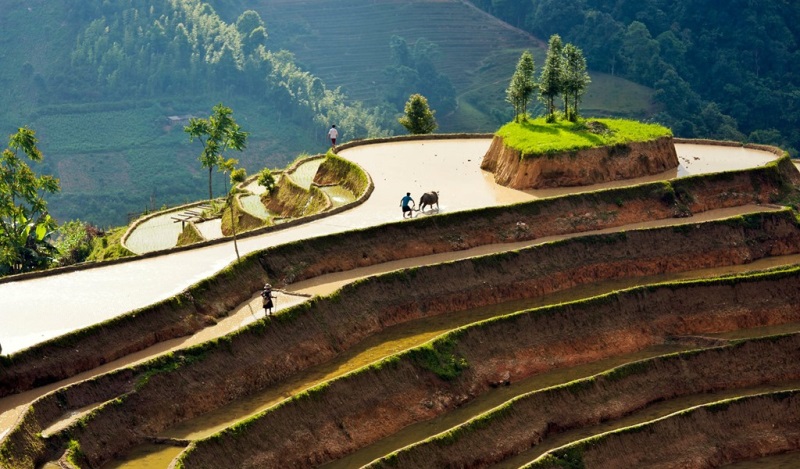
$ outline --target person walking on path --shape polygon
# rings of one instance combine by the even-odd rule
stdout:
[[[278,297],[272,295],[272,287],[269,283],[265,284],[261,294],[262,298],[262,304],[265,311],[265,316],[269,316],[272,314],[272,310],[274,306],[273,299]]]
[[[331,147],[335,153],[336,149],[336,141],[338,137],[338,131],[336,128],[336,124],[332,125],[328,133],[328,137],[330,138],[331,142]]]
[[[408,218],[413,218],[413,206],[415,203],[413,199],[410,195],[410,191],[401,199],[401,203],[400,205],[402,209],[403,214],[403,218],[406,218],[406,213],[408,213]]]

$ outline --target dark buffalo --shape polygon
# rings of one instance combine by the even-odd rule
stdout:
[[[430,191],[432,192],[427,192],[423,194],[420,198],[420,206],[419,211],[424,212],[425,207],[428,206],[432,208],[435,203],[436,207],[436,210],[439,211],[438,196],[438,191]]]

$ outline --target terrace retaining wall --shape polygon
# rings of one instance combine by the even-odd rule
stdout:
[[[672,137],[664,137],[649,141],[590,148],[574,151],[537,155],[527,155],[506,145],[502,137],[494,136],[492,143],[481,163],[481,168],[494,174],[496,183],[516,189],[538,189],[555,187],[580,186],[657,174],[678,167],[679,163]]]
[[[787,156],[775,163],[761,168],[702,176],[540,200],[513,205],[460,212],[400,222],[280,245],[249,255],[213,277],[199,282],[174,297],[94,326],[62,336],[8,356],[0,356],[0,397],[61,380],[163,341],[191,334],[205,327],[249,299],[268,281],[274,285],[284,285],[325,274],[407,258],[466,249],[482,245],[530,240],[548,236],[609,228],[638,222],[690,215],[701,211],[750,203],[768,203],[778,198],[800,179],[800,174]]]
[[[221,339],[175,353],[171,365],[162,362],[146,382],[59,438],[80,440],[82,451],[97,465],[173,425],[278,382],[302,369],[327,361],[364,338],[394,324],[413,319],[541,295],[600,280],[744,263],[766,256],[794,253],[800,251],[800,228],[789,211],[716,222],[571,239],[517,251],[401,271],[365,279],[347,286],[331,297],[318,298]],[[795,282],[795,293],[763,286],[743,294],[745,286],[734,288],[749,301],[717,317],[706,313],[690,321],[662,324],[651,317],[644,323],[677,334],[698,333],[721,327],[736,328],[797,320]],[[469,363],[484,363],[493,376],[474,385],[474,392],[508,375],[514,380],[536,371],[596,358],[596,352],[576,353],[572,344],[559,345],[563,337],[542,350],[535,349],[536,362],[509,368],[488,355]],[[613,331],[597,340],[597,346],[605,340],[613,344],[614,353],[638,349],[658,340],[663,331],[634,334],[627,331]],[[691,300],[714,304],[714,297],[703,294],[680,301],[655,301],[675,311],[701,311]],[[593,342],[582,338],[589,325],[574,324],[566,329],[582,332],[574,337],[590,349]],[[510,332],[506,338],[486,343],[508,342],[509,348],[527,343]],[[482,365],[471,365],[470,370],[482,369]],[[555,358],[561,349],[566,358]],[[761,310],[752,305],[765,303]],[[403,291],[415,294],[398,296]]]

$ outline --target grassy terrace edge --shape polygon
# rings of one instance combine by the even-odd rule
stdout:
[[[456,378],[471,365],[456,350],[459,340],[471,332],[500,323],[519,320],[520,318],[550,315],[582,305],[593,306],[620,301],[624,298],[645,296],[660,289],[677,290],[701,287],[734,285],[739,283],[767,281],[800,276],[800,265],[742,274],[723,275],[715,278],[676,281],[636,286],[596,296],[569,302],[523,310],[479,321],[453,329],[421,345],[395,354],[310,388],[287,399],[278,404],[207,437],[195,441],[176,458],[175,469],[186,469],[185,460],[199,445],[228,438],[241,437],[254,425],[267,415],[280,409],[310,399],[317,399],[336,383],[388,368],[398,368],[401,362],[406,361],[421,371],[428,371],[446,381]],[[489,420],[503,417],[514,402],[533,394],[559,389],[581,391],[599,378],[615,380],[656,367],[663,360],[700,354],[708,350],[732,349],[754,341],[766,342],[794,334],[776,334],[778,335],[757,338],[732,340],[729,345],[672,353],[623,365],[589,377],[525,394],[497,408],[497,412],[483,414],[463,424],[465,426],[471,423],[475,427],[455,429],[440,435],[441,441],[445,444],[452,441],[458,433],[478,429],[486,425]],[[379,460],[392,467],[397,451]],[[730,222],[741,222],[735,217]]]
[[[426,369],[445,380],[456,379],[460,373],[468,364],[461,361],[454,353],[459,338],[467,328],[453,330],[454,331],[441,339],[415,349],[407,355],[402,354],[377,363],[367,368],[371,369],[395,366],[402,357],[409,357],[420,367]],[[171,372],[204,359],[207,353],[217,350],[228,350],[237,336],[259,332],[271,326],[263,321],[259,321],[223,337],[175,352],[135,367],[138,384],[143,385],[148,377],[158,374]],[[414,276],[422,268],[414,268],[403,271],[398,271],[359,280],[325,297],[318,297],[277,314],[274,318],[278,323],[287,323],[295,320],[309,311],[314,303],[325,302],[336,302],[341,292],[351,291],[361,285],[381,283],[394,279]],[[757,214],[752,216],[736,217],[720,221],[704,223],[733,226],[750,226],[762,216]],[[482,264],[494,264],[496,260],[517,255],[516,252],[488,255],[482,260],[474,259],[470,262]],[[749,276],[720,277],[716,282],[728,282],[732,284],[745,281]],[[798,275],[799,267],[778,272],[773,272],[769,278],[777,278],[781,275],[785,276]],[[788,209],[773,215],[764,215],[772,219],[794,219],[793,215]],[[586,242],[577,238],[548,242],[552,245],[566,245]],[[527,314],[544,314],[535,311],[555,311],[571,302],[556,306],[529,310]],[[34,410],[35,403],[20,421],[26,421],[42,413]],[[513,320],[514,314],[474,324],[492,324],[501,320]],[[675,282],[676,288],[688,283],[700,285],[714,283],[708,280],[695,282]],[[610,301],[616,298],[615,294],[608,294],[593,301]],[[87,416],[80,420],[76,425],[86,425],[92,416]],[[318,389],[300,395],[310,397],[322,390]],[[595,235],[599,239],[609,239],[617,235]],[[124,402],[124,399],[114,399],[114,406]],[[0,448],[0,455],[4,454],[2,449],[10,440],[6,440]],[[655,288],[663,288],[671,284],[658,284]],[[642,291],[643,287],[638,287],[632,291]],[[101,376],[95,379],[105,379]]]
[[[659,418],[636,425],[629,426],[577,441],[549,451],[528,464],[520,467],[523,469],[559,469],[586,468],[585,452],[622,436],[638,433],[649,432],[656,433],[659,426],[669,423],[678,419],[690,419],[703,413],[710,415],[723,413],[729,410],[736,412],[738,408],[759,401],[770,401],[779,402],[800,399],[800,389],[792,389],[730,398],[706,404],[696,406]],[[761,454],[762,458],[773,454],[768,452]],[[690,423],[684,426],[691,426]]]
[[[451,446],[473,433],[489,430],[493,424],[500,424],[512,415],[518,405],[523,405],[534,396],[540,396],[564,391],[576,395],[596,385],[606,385],[626,378],[632,375],[644,375],[649,372],[657,372],[666,362],[685,359],[711,353],[732,351],[750,344],[770,343],[787,338],[800,337],[800,333],[794,332],[752,338],[734,339],[723,345],[706,347],[664,354],[614,367],[587,377],[521,394],[448,430],[399,449],[373,461],[364,467],[375,468],[398,467],[400,458],[425,446],[440,448]],[[689,280],[639,286],[569,303],[575,305],[610,296],[635,294],[637,292],[650,292],[659,287],[677,289],[681,286],[706,285],[726,285],[731,277],[753,280],[760,278],[776,278],[769,275],[800,271],[800,266],[777,268],[750,274],[723,276],[713,279]],[[553,450],[544,454],[557,452]],[[522,312],[513,314],[526,314]]]
[[[356,236],[365,241],[372,239],[390,227],[400,229],[410,235],[415,235],[429,228],[448,229],[461,226],[475,217],[484,217],[490,220],[495,220],[507,212],[523,218],[540,214],[560,202],[579,205],[580,201],[607,202],[622,205],[641,197],[664,201],[668,199],[674,202],[677,194],[691,194],[695,187],[701,187],[740,176],[765,184],[770,181],[779,186],[788,186],[782,168],[794,168],[787,153],[781,158],[762,167],[681,178],[671,181],[665,181],[536,200],[504,206],[475,209],[419,219],[408,222],[396,222],[317,238],[310,243],[321,249],[338,244],[342,239]],[[37,361],[51,349],[62,351],[70,348],[83,340],[91,340],[93,335],[102,334],[104,329],[136,321],[138,316],[162,315],[164,311],[191,310],[198,306],[227,279],[254,276],[253,285],[261,284],[277,272],[268,272],[259,262],[260,258],[278,252],[288,257],[309,244],[308,240],[298,240],[251,253],[242,258],[242,262],[231,264],[215,275],[199,281],[172,297],[128,313],[64,335],[9,355],[0,356],[0,376],[16,364],[28,361]],[[250,297],[247,293],[232,301],[229,306],[234,306]],[[153,253],[136,258],[152,257],[159,254]],[[192,247],[174,248],[173,251],[191,249]],[[48,382],[56,381],[64,377],[52,377]],[[124,260],[100,263],[106,265]]]
[[[630,120],[603,118],[582,120],[578,122],[562,121],[548,123],[543,117],[518,123],[514,122],[506,124],[497,131],[496,135],[502,138],[505,145],[519,151],[526,158],[576,151],[597,147],[623,145],[636,142],[644,142],[672,136],[671,130],[661,125],[644,123]],[[592,132],[587,122],[599,122],[608,129],[602,132]]]

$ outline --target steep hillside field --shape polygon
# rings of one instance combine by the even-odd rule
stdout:
[[[247,9],[258,10],[268,30],[267,48],[271,51],[285,49],[294,53],[301,68],[296,75],[317,76],[328,90],[340,87],[347,96],[339,107],[318,119],[319,103],[307,99],[292,79],[264,72],[257,77],[266,81],[255,87],[227,68],[218,75],[197,75],[200,92],[184,89],[186,70],[177,66],[185,56],[168,57],[160,62],[152,59],[158,48],[150,54],[108,55],[135,67],[122,73],[121,87],[95,85],[92,80],[109,73],[101,61],[76,66],[76,51],[102,53],[103,42],[89,40],[86,31],[98,21],[107,21],[105,46],[124,35],[113,19],[137,17],[131,13],[140,3],[73,0],[63,2],[0,0],[0,27],[5,33],[0,39],[0,101],[5,104],[0,112],[0,136],[7,136],[23,125],[36,130],[45,159],[37,170],[61,179],[62,192],[49,198],[49,210],[60,223],[77,218],[105,227],[126,224],[130,214],[203,199],[206,177],[198,162],[199,144],[190,144],[182,129],[185,122],[169,122],[169,116],[208,116],[213,105],[222,102],[233,109],[236,120],[250,134],[247,151],[233,156],[251,173],[266,167],[282,167],[302,152],[313,154],[325,150],[324,132],[329,118],[351,127],[365,123],[365,119],[342,115],[343,107],[358,108],[362,99],[367,106],[380,105],[390,80],[383,71],[391,62],[389,42],[393,34],[405,38],[410,48],[421,37],[438,47],[434,66],[454,84],[457,107],[453,113],[438,112],[439,132],[491,132],[510,119],[511,108],[505,101],[505,91],[521,51],[530,49],[540,67],[544,61],[544,43],[459,0],[381,1],[209,1],[206,20],[196,20],[198,26],[218,20],[230,25]],[[593,80],[582,103],[586,114],[646,118],[652,116],[651,90],[607,75],[592,74]],[[167,91],[136,91],[140,82],[130,75],[158,77],[157,83],[173,84]],[[387,131],[402,132],[393,112],[384,112],[378,124]],[[224,174],[215,174],[215,193],[224,190]],[[138,15],[143,29],[153,26],[144,9]],[[345,141],[362,136],[345,130],[342,136]],[[139,36],[142,48],[154,42]],[[163,2],[153,2],[154,7],[170,10]],[[276,95],[289,96],[279,103]]]
[[[531,50],[538,68],[544,63],[546,43],[493,17],[462,0],[373,1],[347,0],[332,2],[321,0],[294,1],[290,0],[262,1],[252,6],[264,18],[270,33],[270,47],[284,48],[293,52],[301,63],[331,86],[339,86],[352,97],[375,105],[381,100],[382,84],[386,82],[384,69],[391,64],[389,41],[393,35],[402,36],[411,47],[417,39],[423,38],[437,45],[439,53],[436,65],[452,82],[456,90],[459,106],[454,114],[447,116],[437,115],[441,131],[490,132],[510,119],[512,110],[505,100],[505,90],[522,51]],[[590,71],[593,81],[586,94],[582,108],[594,115],[621,115],[633,117],[648,117],[652,112],[651,94],[648,88],[604,74],[596,74]]]

